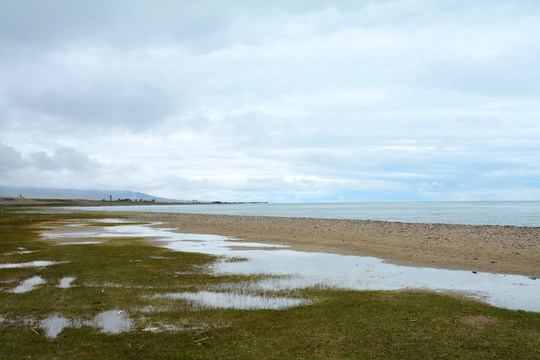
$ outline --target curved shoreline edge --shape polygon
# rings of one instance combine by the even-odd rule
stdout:
[[[540,277],[540,228],[490,225],[467,225],[404,223],[364,220],[351,220],[254,216],[162,213],[142,213],[106,212],[112,216],[120,216],[143,222],[162,222],[156,226],[172,228],[179,232],[223,235],[267,244],[289,245],[293,250],[379,257],[387,262],[403,265],[483,272],[524,275],[534,278]]]

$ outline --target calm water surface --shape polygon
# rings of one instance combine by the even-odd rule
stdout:
[[[393,290],[409,288],[461,293],[499,307],[539,312],[540,280],[518,275],[492,274],[429,268],[401,266],[386,263],[379,258],[293,251],[285,247],[239,241],[218,235],[177,233],[170,230],[143,225],[125,225],[101,228],[100,238],[112,237],[137,236],[157,239],[159,245],[177,251],[203,253],[223,256],[222,260],[215,263],[210,269],[215,274],[269,274],[279,278],[270,278],[239,285],[231,285],[232,296],[210,294],[206,292],[194,294],[167,294],[172,298],[201,297],[201,301],[226,302],[220,306],[229,306],[230,302],[241,301],[251,306],[261,301],[256,294],[261,291],[270,292],[318,286],[345,289],[368,290]],[[272,306],[281,306],[280,299],[268,299],[273,302]],[[242,258],[246,261],[229,261],[230,258]],[[291,301],[302,301],[300,298]],[[233,286],[240,286],[237,290]]]
[[[305,203],[283,204],[220,204],[166,205],[118,206],[82,207],[75,208],[82,210],[109,211],[159,212],[236,215],[260,216],[299,217],[342,219],[375,220],[398,222],[462,224],[473,225],[506,225],[539,227],[540,223],[540,201],[504,201],[502,202],[383,202],[345,203]]]

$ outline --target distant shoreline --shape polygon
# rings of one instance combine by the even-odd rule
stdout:
[[[98,206],[93,209],[106,211],[192,213],[218,215],[287,217],[297,217],[331,219],[373,220],[406,223],[460,224],[467,225],[493,225],[531,227],[540,227],[540,219],[538,215],[540,211],[540,202],[513,202],[373,202],[369,203],[355,202],[320,203],[294,203],[290,204],[282,203],[212,203],[210,207],[206,204],[161,204],[157,206],[153,204],[146,206],[121,204],[106,206]],[[92,210],[92,206],[79,209]]]
[[[522,275],[540,278],[540,227],[489,225],[464,225],[429,223],[419,223],[298,217],[284,217],[151,212],[104,211],[98,207],[94,210],[88,209],[80,210],[125,217],[144,222],[160,222],[165,227],[176,228],[178,232],[215,234],[229,236],[251,241],[274,244],[288,245],[297,250],[365,256],[374,256],[396,264]],[[23,209],[28,208],[41,209],[38,211],[78,211],[71,206],[95,206],[101,201],[63,200],[0,200],[1,203]],[[55,206],[63,206],[66,210],[60,210]]]
[[[195,200],[189,201],[169,201],[165,202],[161,201],[143,200],[123,199],[109,200],[105,199],[101,200],[79,199],[49,198],[26,198],[0,197],[0,204],[9,205],[27,205],[60,206],[121,206],[166,205],[218,205],[251,204],[268,204],[268,202],[259,201],[255,202],[239,201],[235,202],[217,201],[199,201]]]

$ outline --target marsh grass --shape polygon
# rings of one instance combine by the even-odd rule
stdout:
[[[256,278],[247,276],[215,276],[205,269],[218,258],[207,255],[176,252],[153,246],[139,238],[117,238],[100,244],[57,246],[39,237],[39,230],[54,222],[110,218],[108,214],[45,214],[13,212],[4,207],[0,212],[0,263],[45,260],[64,262],[49,267],[0,269],[0,358],[13,359],[31,358],[48,359],[68,358],[85,359],[107,358],[122,359],[199,359],[368,358],[400,359],[455,358],[485,359],[489,358],[540,359],[540,314],[499,309],[465,298],[419,291],[347,291],[323,289],[306,289],[277,295],[312,299],[313,304],[281,310],[194,309],[187,301],[151,298],[158,293],[197,291],[241,284]],[[125,311],[133,321],[132,330],[117,334],[106,334],[87,324],[98,314],[111,310]],[[65,317],[83,325],[65,328],[55,339],[47,338],[38,323],[53,314]],[[19,282],[37,274],[47,282],[28,293],[14,294],[10,292]],[[58,289],[59,280],[67,276],[75,277],[71,288]],[[21,248],[34,252],[21,254],[14,253]]]

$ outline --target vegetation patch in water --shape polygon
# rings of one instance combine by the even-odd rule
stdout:
[[[195,311],[189,299],[152,298],[157,294],[197,293],[244,284],[256,278],[248,276],[214,276],[206,269],[218,259],[208,255],[178,252],[150,245],[142,238],[120,237],[100,244],[57,246],[39,237],[40,229],[57,221],[88,220],[98,218],[110,218],[111,214],[20,213],[3,207],[0,211],[0,263],[29,263],[35,261],[54,261],[48,266],[4,268],[0,270],[0,353],[3,357],[52,359],[61,358],[93,359],[97,358],[170,359],[240,358],[245,359],[276,358],[376,358],[399,359],[442,358],[498,358],[531,359],[540,358],[540,314],[500,309],[457,296],[418,291],[345,291],[317,288],[274,294],[278,297],[309,299],[310,304],[276,310],[261,309],[245,310],[230,308],[199,308]],[[36,275],[45,282],[29,292],[15,293],[10,291],[23,281]],[[68,276],[74,278],[69,287],[59,288],[58,284]],[[99,321],[105,316],[119,321],[109,326]],[[24,247],[25,253],[16,253]]]

